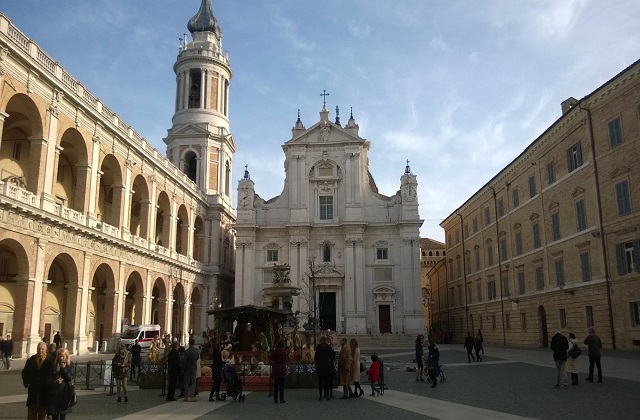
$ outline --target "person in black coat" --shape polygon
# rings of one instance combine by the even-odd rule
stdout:
[[[468,358],[468,362],[469,364],[473,358],[474,363],[476,361],[474,356],[472,352],[473,352],[474,346],[474,340],[470,333],[471,332],[468,332],[466,338],[465,336],[464,346],[466,349]]]
[[[166,398],[167,401],[176,401],[175,394],[179,373],[180,375],[180,361],[178,351],[178,341],[171,342],[171,348],[168,354],[167,361],[167,366],[169,381],[168,390]]]
[[[319,400],[323,400],[323,397],[328,400],[330,399],[330,394],[332,378],[334,374],[334,366],[335,352],[328,343],[326,337],[323,335],[320,339],[320,343],[316,346],[315,353],[316,372],[317,372],[319,379]]]
[[[28,420],[44,420],[46,416],[48,393],[48,381],[50,373],[53,371],[55,362],[54,357],[47,353],[47,344],[41,341],[37,346],[37,353],[29,358],[26,362],[21,375],[25,388],[28,388],[28,395],[27,399],[28,415]]]
[[[47,414],[51,415],[52,420],[66,420],[66,415],[68,410],[61,408],[59,404],[60,395],[65,383],[70,383],[74,380],[71,372],[69,351],[65,348],[62,348],[57,351],[54,367],[49,376],[47,385],[48,389]]]
[[[557,388],[561,386],[562,381],[562,388],[567,388],[566,375],[567,352],[569,347],[568,339],[558,330],[551,340],[550,348],[553,352],[553,356],[556,367],[556,380],[555,387]]]
[[[135,378],[140,376],[141,364],[141,355],[142,349],[138,341],[139,340],[135,340],[134,344],[131,348],[130,352],[132,357],[132,367],[130,373],[130,380],[133,380]]]
[[[428,374],[431,379],[432,384],[431,387],[434,388],[438,385],[437,384],[440,366],[440,362],[439,361],[440,355],[438,347],[433,340],[430,339],[428,347],[427,368]]]
[[[223,361],[220,348],[220,343],[215,342],[211,345],[212,363],[212,377],[213,381],[211,390],[210,392],[209,401],[214,401],[214,394],[216,402],[222,400],[219,395],[220,393],[220,388],[222,381],[222,370],[224,362]]]

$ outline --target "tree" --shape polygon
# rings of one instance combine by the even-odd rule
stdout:
[[[309,258],[308,263],[308,272],[303,274],[301,281],[303,285],[300,296],[306,304],[307,312],[300,312],[307,316],[308,321],[303,324],[303,328],[308,331],[313,330],[313,345],[316,346],[316,333],[319,326],[318,319],[318,311],[316,291],[315,266],[315,258]]]

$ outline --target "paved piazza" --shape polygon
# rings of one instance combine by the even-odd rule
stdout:
[[[447,419],[511,419],[524,418],[547,419],[638,419],[640,411],[640,352],[622,352],[604,351],[603,361],[604,383],[588,383],[584,380],[588,366],[588,358],[583,355],[578,360],[581,366],[580,385],[562,389],[554,389],[555,375],[551,351],[546,349],[529,350],[505,348],[485,348],[486,354],[482,363],[468,363],[462,345],[441,345],[441,356],[447,380],[433,390],[427,382],[415,383],[415,373],[406,372],[406,366],[412,365],[412,349],[377,349],[385,361],[388,389],[383,397],[365,397],[340,401],[341,392],[334,391],[336,399],[329,401],[318,401],[316,389],[288,389],[285,393],[286,404],[275,404],[266,392],[248,392],[244,403],[228,400],[224,403],[207,401],[208,395],[201,394],[197,402],[166,402],[158,390],[140,390],[135,386],[130,386],[130,404],[116,404],[116,396],[109,396],[103,388],[93,391],[79,390],[79,402],[67,419],[173,419],[180,420],[203,419],[324,419],[331,418],[364,419],[407,419],[418,418]],[[26,391],[21,385],[20,372],[25,360],[15,360],[11,371],[0,373],[0,419],[26,418]],[[106,356],[78,357],[79,362]],[[362,355],[371,355],[371,350],[363,349]],[[369,384],[363,383],[364,391],[370,391]]]

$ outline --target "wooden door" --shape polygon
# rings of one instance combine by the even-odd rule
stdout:
[[[380,333],[392,333],[391,324],[391,320],[390,305],[380,305],[378,308]]]

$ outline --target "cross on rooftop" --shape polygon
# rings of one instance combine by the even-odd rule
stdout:
[[[320,94],[320,96],[323,96],[323,107],[326,107],[326,96],[327,96],[331,95],[325,91],[327,90],[323,89],[323,93]]]

